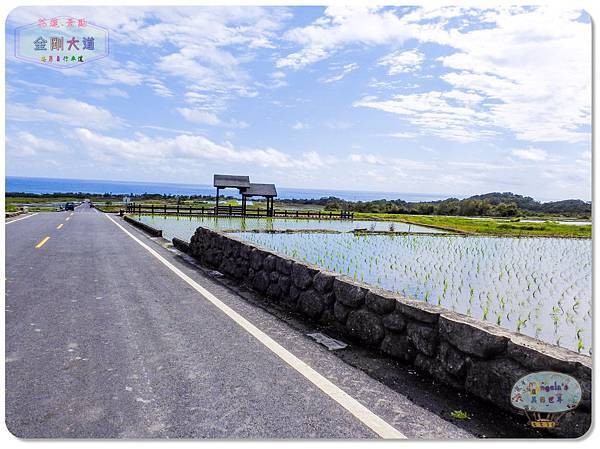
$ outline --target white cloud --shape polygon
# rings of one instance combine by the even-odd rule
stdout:
[[[440,161],[436,159],[427,161],[372,154],[350,154],[349,161],[365,166],[357,173],[357,177],[361,177],[363,173],[370,172],[372,186],[393,191],[402,191],[437,192],[449,192],[449,194],[460,194],[513,189],[524,184],[524,179],[528,179],[528,173],[522,164],[514,162],[507,164],[478,161]]]
[[[417,137],[417,135],[416,133],[404,132],[397,132],[395,133],[390,133],[385,135],[391,137],[406,139],[409,139]]]
[[[157,96],[164,97],[171,97],[173,94],[170,89],[166,87],[164,82],[157,77],[156,74],[150,75],[152,71],[150,68],[138,63],[131,61],[125,63],[121,63],[112,59],[106,59],[93,73],[94,77],[91,82],[100,86],[122,85],[129,87],[136,87],[144,85],[152,89]],[[105,95],[106,88],[102,87],[97,90],[96,97],[99,98]],[[79,68],[75,68],[82,76],[86,73]],[[108,88],[112,90],[117,88]]]
[[[161,7],[53,7],[19,8],[11,12],[8,20],[20,25],[38,20],[40,13],[52,18],[58,15],[88,17],[90,21],[110,27],[111,38],[116,42],[126,42],[130,48],[149,49],[153,60],[147,65],[139,64],[135,68],[129,63],[120,63],[111,58],[106,58],[101,65],[96,65],[99,72],[94,82],[101,85],[120,84],[131,86],[146,84],[159,96],[167,97],[172,95],[171,89],[165,85],[162,76],[167,75],[187,83],[189,90],[203,92],[215,97],[233,95],[249,96],[256,95],[249,75],[243,67],[244,63],[251,61],[256,49],[274,48],[278,32],[291,15],[287,8],[239,7],[234,6],[214,7],[195,7],[177,6]],[[72,70],[63,72],[66,75],[88,75],[85,71]],[[284,81],[277,82],[280,87]]]
[[[591,169],[591,164],[592,152],[590,151],[584,151],[579,153],[579,157],[575,161],[579,163],[585,165]]]
[[[198,109],[182,108],[177,108],[177,111],[187,120],[194,123],[210,125],[212,126],[219,125],[222,123],[218,116],[210,112]]]
[[[391,11],[369,6],[331,6],[325,9],[324,15],[315,21],[309,26],[293,29],[284,34],[286,39],[302,46],[300,50],[279,59],[276,67],[298,69],[326,58],[339,49],[348,44],[361,43],[372,45],[394,42],[401,43],[410,36],[409,32],[402,24],[398,16]]]
[[[302,130],[310,128],[308,127],[310,126],[306,123],[302,123],[304,122],[297,121],[293,126],[292,124],[292,129],[297,130]]]
[[[387,66],[389,75],[396,75],[401,73],[412,72],[419,70],[424,59],[424,55],[416,49],[406,51],[397,51],[387,55],[379,60],[378,65]]]
[[[383,164],[386,162],[382,158],[373,154],[359,154],[355,153],[349,155],[349,161],[359,163],[376,164]]]
[[[32,157],[46,154],[62,153],[67,151],[67,147],[63,144],[51,139],[45,138],[40,138],[28,132],[18,132],[14,137],[6,135],[6,143],[8,151],[11,156]]]
[[[384,81],[380,81],[376,78],[371,78],[368,85],[370,87],[377,90],[407,89],[416,89],[420,87],[420,85],[413,83],[408,83],[404,80],[400,79],[388,79]]]
[[[246,128],[249,126],[246,122],[234,120],[224,121],[220,119],[217,115],[208,111],[201,109],[181,108],[177,108],[177,111],[187,120],[192,123],[203,124],[213,126],[220,126],[238,128]]]
[[[485,98],[477,94],[472,92],[468,92],[457,90],[452,90],[444,93],[444,97],[454,99],[465,104],[472,104],[481,103]]]
[[[476,106],[475,97],[462,92],[452,91],[448,92],[432,91],[430,92],[405,95],[396,95],[388,100],[381,100],[371,97],[367,97],[354,103],[354,107],[366,107],[400,115],[409,123],[425,132],[447,139],[463,142],[469,142],[489,138],[497,133],[486,128],[489,122],[489,115],[484,109]]]
[[[64,90],[60,88],[41,83],[35,82],[30,82],[23,79],[7,79],[7,93],[20,93],[24,91],[36,93],[42,93],[46,95],[60,96],[64,96]]]
[[[252,86],[251,78],[242,65],[254,58],[253,50],[261,48],[274,48],[273,40],[277,37],[277,33],[291,14],[284,8],[238,7],[222,7],[188,8],[154,8],[156,21],[139,24],[133,38],[141,44],[162,47],[167,43],[177,50],[160,56],[156,66],[159,71],[188,83],[188,89],[217,98],[223,103],[236,96],[254,96],[258,94]],[[262,87],[272,88],[285,86],[285,81],[274,79],[274,81]]]
[[[544,150],[536,148],[529,148],[525,149],[515,149],[510,153],[520,159],[532,161],[546,161],[548,158],[548,153]]]
[[[223,96],[218,97],[207,93],[193,91],[189,91],[184,94],[185,102],[193,105],[197,108],[212,111],[220,111],[226,109],[226,98],[222,97]]]
[[[351,128],[353,124],[349,122],[341,120],[333,120],[325,122],[325,126],[330,129],[337,130],[343,130]]]
[[[324,49],[318,48],[306,48],[298,52],[290,54],[287,57],[279,59],[276,63],[276,67],[281,68],[286,68],[299,69],[318,61],[327,57],[328,53]]]
[[[77,100],[67,98],[63,99],[45,96],[40,98],[37,103],[37,105],[49,111],[57,113],[67,117],[67,122],[63,124],[66,126],[76,126],[80,124],[94,128],[101,129],[106,129],[116,127],[122,125],[122,120],[114,116],[109,110]]]
[[[177,52],[160,57],[156,65],[158,70],[173,77],[183,78],[190,92],[194,92],[204,96],[208,101],[218,103],[222,107],[237,97],[255,97],[258,93],[250,84],[251,78],[241,66],[243,59],[236,56],[224,50],[209,46],[202,46],[196,44],[181,49]],[[281,86],[285,81],[276,80]]]
[[[102,76],[98,77],[94,82],[100,85],[123,84],[129,86],[140,86],[144,80],[144,75],[135,71],[121,67],[116,67],[114,68],[107,68],[102,71]]]
[[[166,127],[155,125],[142,125],[141,128],[150,129],[154,130],[180,134],[187,134],[191,135],[194,134],[190,131],[187,131],[175,128]]]
[[[267,89],[276,89],[282,87],[284,87],[288,85],[287,81],[284,79],[286,75],[285,72],[277,71],[270,74],[267,81],[263,82],[255,82],[254,85],[260,87]]]
[[[180,135],[170,138],[153,138],[138,132],[131,138],[120,138],[99,134],[84,128],[77,128],[74,132],[76,138],[80,141],[82,149],[88,152],[93,159],[106,162],[124,161],[130,161],[141,164],[154,166],[168,164],[172,166],[178,163],[197,165],[207,161],[213,161],[244,164],[275,169],[285,169],[296,168],[310,171],[324,166],[329,163],[328,159],[322,157],[314,151],[304,153],[299,156],[292,156],[272,148],[258,149],[237,149],[228,143],[218,144],[202,136],[194,135]]]
[[[220,47],[234,45],[252,48],[274,48],[272,40],[276,37],[275,33],[290,16],[289,12],[284,8],[240,7],[221,7],[200,8],[178,7],[151,8],[155,20],[138,23],[136,28],[130,33],[131,37],[140,43],[157,47],[169,43],[181,48],[199,44]]]
[[[549,141],[579,142],[590,140],[590,134],[586,129],[591,123],[591,24],[577,21],[581,12],[541,7],[530,10],[499,10],[487,19],[496,26],[462,32],[453,29],[448,35],[448,43],[459,51],[439,59],[451,71],[442,78],[459,90],[468,88],[493,101],[489,106],[490,124],[510,130],[520,139],[534,142]]]
[[[235,56],[230,53],[209,46],[206,47],[196,44],[182,48],[177,52],[160,57],[157,66],[158,69],[172,76],[181,77],[196,84],[207,88],[216,87],[224,87],[227,82],[232,80],[239,81],[244,81],[248,76],[237,68],[239,62]]]
[[[341,72],[333,76],[324,78],[321,78],[320,81],[324,83],[330,83],[339,81],[345,77],[346,75],[359,68],[358,64],[354,63],[350,63],[343,66]]]
[[[157,79],[153,78],[148,78],[146,81],[147,85],[153,90],[156,95],[164,98],[171,97],[175,94],[161,81]]]
[[[38,99],[36,106],[31,106],[18,103],[8,103],[6,111],[7,115],[7,119],[22,122],[40,122],[44,123],[51,122],[67,127],[78,126],[85,126],[90,128],[103,130],[123,126],[124,122],[121,118],[114,116],[109,110],[77,100],[69,98],[59,98],[44,96]]]
[[[121,89],[114,87],[100,89],[94,90],[89,92],[89,96],[98,99],[104,99],[109,97],[113,97],[128,98],[129,94],[125,91]]]
[[[410,37],[422,43],[438,44],[455,51],[437,59],[447,72],[440,77],[452,86],[453,96],[445,95],[446,103],[452,98],[463,102],[461,116],[470,120],[461,126],[447,114],[440,116],[441,120],[449,120],[448,139],[467,141],[495,134],[499,130],[509,131],[518,139],[532,142],[559,141],[574,143],[590,141],[591,109],[591,22],[578,20],[582,11],[550,7],[503,7],[493,10],[485,10],[459,7],[419,8],[402,16],[393,9],[368,7],[330,7],[309,26],[292,29],[285,34],[286,39],[299,45],[300,49],[278,60],[277,66],[298,69],[326,58],[343,48],[352,45],[399,45]],[[390,74],[402,73],[421,64],[424,56],[415,51],[396,51],[381,59],[379,63],[388,66]],[[439,137],[444,137],[444,121],[433,127],[433,122],[427,120],[426,129],[434,129]],[[418,94],[414,99],[426,100],[443,89],[438,88],[434,91]],[[380,88],[403,87],[374,81],[371,87]],[[380,101],[380,107],[388,109],[397,99]]]
[[[542,198],[588,197],[585,187],[590,185],[591,169],[588,162],[574,161],[577,163],[558,163],[549,158],[543,165],[536,166],[536,176],[531,176],[531,164],[525,164],[520,161],[504,157],[461,160],[441,160],[435,157],[426,161],[414,159],[400,158],[393,155],[355,152],[347,157],[348,164],[361,164],[360,171],[344,165],[343,171],[352,171],[353,175],[352,182],[368,185],[373,189],[379,189],[383,191],[413,191],[433,193],[464,194],[471,194],[494,191],[513,191],[525,194],[536,191],[541,175],[549,181],[544,187]]]

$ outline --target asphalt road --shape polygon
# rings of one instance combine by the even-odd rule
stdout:
[[[412,438],[470,438],[471,433],[427,410],[346,363],[298,331],[197,270],[180,256],[114,216],[110,217],[84,205],[71,212],[41,213],[6,223],[6,425],[14,435],[24,438],[347,438],[379,438],[384,436],[368,423],[378,419],[388,427],[387,434]],[[329,381],[335,394],[328,394],[299,365]],[[239,314],[266,337],[253,335],[231,316]],[[270,338],[284,350],[281,356],[264,342]],[[227,313],[206,297],[211,295],[233,312]],[[162,261],[166,261],[201,289],[195,288]],[[299,359],[296,368],[284,359],[288,354]],[[354,402],[364,408],[352,413],[347,406]]]

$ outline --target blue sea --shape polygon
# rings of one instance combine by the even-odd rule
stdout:
[[[35,178],[6,176],[6,192],[41,193],[79,193],[102,194],[107,193],[119,195],[142,194],[146,193],[176,195],[215,195],[215,189],[210,185],[179,184],[147,182],[134,182],[99,180],[64,179],[52,178]],[[445,199],[449,195],[443,195],[365,191],[329,190],[292,188],[277,187],[279,199],[318,199],[324,197],[334,196],[349,201],[369,201],[381,199],[400,199],[413,202],[438,200]],[[237,190],[224,190],[225,195],[236,196]]]

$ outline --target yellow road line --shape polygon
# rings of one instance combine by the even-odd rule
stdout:
[[[58,225],[56,229],[58,230],[62,228],[63,226],[62,222],[61,224]]]
[[[35,247],[37,249],[41,248],[50,238],[51,237],[47,236],[38,243]]]
[[[403,439],[408,438],[365,406],[290,352],[254,325],[184,273],[163,257],[159,253],[132,234],[108,215],[107,218],[170,270],[199,293],[203,297],[219,309],[263,345],[309,381],[374,432],[384,439]]]

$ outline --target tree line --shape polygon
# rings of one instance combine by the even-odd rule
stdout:
[[[354,212],[375,213],[431,215],[482,216],[504,217],[556,215],[586,218],[591,216],[591,202],[573,199],[549,202],[541,202],[528,197],[508,192],[503,193],[494,192],[485,194],[472,196],[464,199],[450,198],[444,200],[420,202],[409,202],[399,199],[394,200],[348,201],[335,197],[326,197],[315,200],[282,200],[283,203],[287,202],[323,205],[326,210],[345,210]]]

